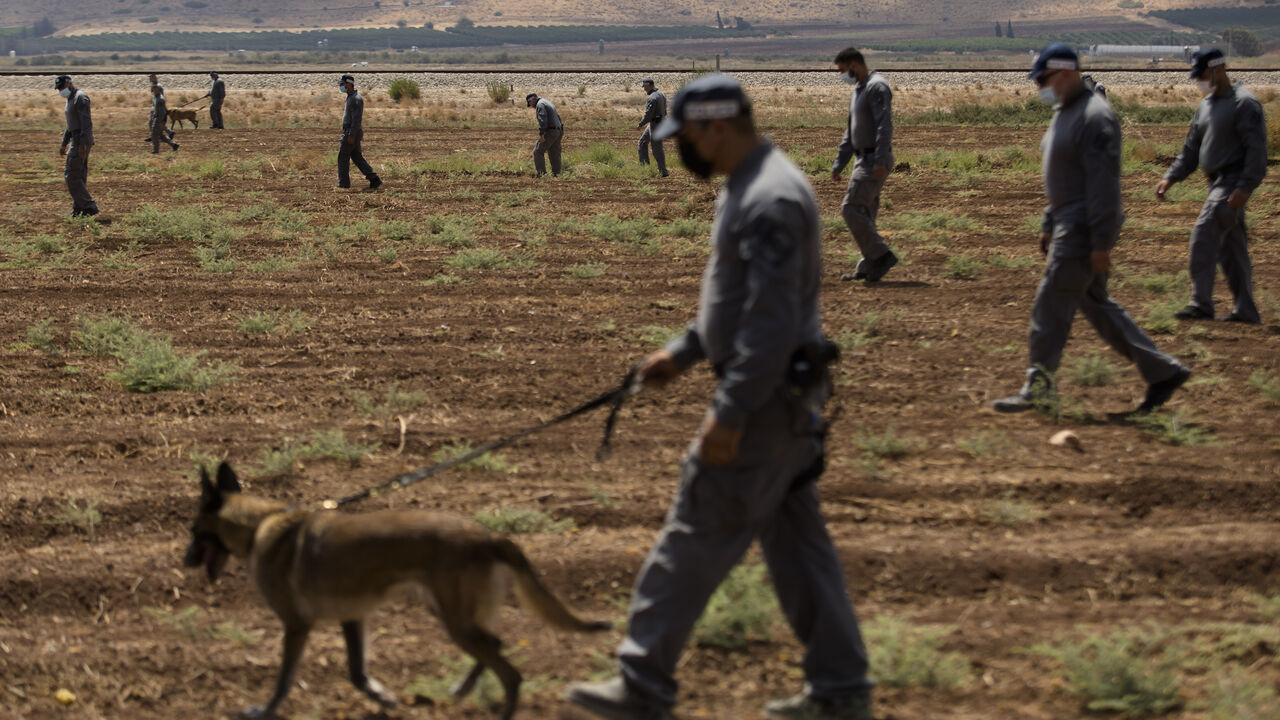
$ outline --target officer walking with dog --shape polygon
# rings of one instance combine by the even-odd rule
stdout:
[[[179,148],[179,144],[172,141],[173,133],[166,128],[167,116],[167,109],[163,88],[158,84],[152,84],[151,89],[152,94],[151,129],[152,154],[159,153],[159,145],[162,141],[167,144],[176,152]]]
[[[90,100],[87,94],[76,88],[70,77],[66,75],[59,75],[55,81],[55,88],[67,101],[64,109],[66,125],[59,153],[65,157],[64,179],[73,201],[72,217],[97,215],[99,210],[87,189],[87,175],[89,152],[94,143]]]
[[[669,177],[665,161],[665,153],[662,140],[653,140],[653,136],[657,131],[663,118],[666,116],[668,103],[666,95],[657,89],[654,82],[651,78],[647,78],[642,81],[642,88],[648,95],[644,115],[637,128],[645,127],[645,130],[638,142],[639,161],[643,165],[649,165],[649,148],[652,144],[653,157],[657,164],[661,177]]]
[[[1077,54],[1064,44],[1053,44],[1041,51],[1028,77],[1039,85],[1041,98],[1057,108],[1042,142],[1043,176],[1047,201],[1039,240],[1048,261],[1032,309],[1029,343],[1030,364],[1024,386],[1017,394],[995,401],[994,410],[1010,413],[1031,410],[1055,394],[1053,381],[1077,310],[1081,310],[1100,336],[1117,352],[1134,362],[1149,388],[1136,413],[1151,412],[1165,403],[1188,379],[1192,371],[1160,350],[1120,305],[1110,298],[1107,289],[1112,253],[1124,221],[1120,183],[1122,136],[1118,120],[1107,100],[1084,85]]]
[[[226,93],[225,84],[217,72],[210,72],[209,75],[212,81],[211,89],[204,97],[210,98],[209,112],[211,121],[211,127],[214,129],[224,129],[221,110]]]
[[[893,152],[892,92],[888,81],[876,72],[869,70],[861,52],[851,47],[839,52],[834,61],[843,82],[855,86],[852,92],[846,128],[831,171],[832,179],[838,181],[842,172],[852,158],[856,159],[841,208],[841,213],[862,255],[853,273],[842,276],[841,280],[864,280],[871,283],[880,281],[899,261],[877,229],[876,225],[883,186],[895,163]]]
[[[1196,53],[1192,59],[1191,75],[1205,96],[1194,115],[1183,149],[1154,191],[1161,201],[1172,185],[1185,179],[1199,167],[1209,179],[1209,192],[1190,239],[1190,273],[1193,289],[1190,303],[1174,314],[1181,319],[1212,319],[1214,315],[1212,294],[1217,267],[1221,265],[1234,300],[1234,309],[1223,320],[1259,325],[1261,318],[1253,296],[1252,270],[1245,219],[1245,205],[1267,173],[1268,154],[1265,117],[1261,103],[1251,92],[1239,84],[1233,85],[1227,75],[1226,57],[1216,48]]]
[[[827,344],[820,329],[821,243],[818,207],[807,178],[784,154],[756,132],[748,99],[740,85],[725,75],[713,74],[695,80],[680,91],[655,139],[677,136],[682,163],[697,177],[728,176],[718,199],[709,259],[696,320],[682,336],[642,361],[639,376],[646,388],[665,385],[701,359],[709,361],[719,379],[700,431],[684,458],[680,485],[665,524],[637,579],[628,617],[627,636],[619,651],[620,678],[570,687],[566,698],[600,717],[615,720],[661,720],[669,718],[678,690],[674,674],[689,636],[713,592],[756,539],[760,541],[775,590],[794,632],[805,646],[805,690],[795,697],[770,703],[764,710],[770,718],[865,720],[871,719],[867,655],[845,586],[837,554],[822,517],[815,485],[823,469],[823,409],[830,392]]]
[[[537,176],[541,177],[547,172],[543,155],[549,156],[552,176],[560,175],[563,128],[563,124],[556,108],[549,100],[541,98],[535,93],[529,93],[526,97],[526,106],[534,108],[539,130],[539,139],[534,148],[533,157]]]
[[[363,117],[363,99],[356,89],[353,75],[343,75],[338,85],[347,96],[342,123],[342,132],[338,157],[338,188],[350,188],[349,163],[353,162],[369,182],[369,189],[376,189],[383,183],[363,156],[361,147],[363,135],[362,121]]]

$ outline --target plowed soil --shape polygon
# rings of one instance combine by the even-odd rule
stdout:
[[[715,190],[676,170],[670,180],[588,177],[536,180],[525,173],[410,173],[403,164],[385,168],[383,190],[334,190],[331,130],[299,129],[184,133],[179,160],[265,158],[256,178],[232,168],[219,178],[167,171],[175,160],[146,156],[139,132],[102,131],[94,156],[135,156],[141,166],[93,171],[89,184],[104,212],[100,228],[72,227],[53,132],[0,132],[0,237],[59,235],[80,248],[78,261],[21,267],[9,251],[0,279],[0,712],[4,718],[222,718],[266,699],[277,670],[280,628],[235,560],[217,585],[179,565],[196,504],[195,458],[226,458],[248,478],[248,491],[301,502],[334,497],[424,465],[447,443],[480,443],[553,416],[616,383],[631,362],[693,316],[704,258],[701,238],[667,243],[654,255],[553,224],[568,218],[589,226],[596,216],[710,219]],[[1193,366],[1197,377],[1170,405],[1216,437],[1207,447],[1176,446],[1108,415],[1136,406],[1145,386],[1079,319],[1064,365],[1097,352],[1122,370],[1110,386],[1085,387],[1063,378],[1075,417],[996,416],[988,403],[1020,385],[1039,255],[1029,221],[1043,204],[1035,172],[993,172],[958,183],[946,172],[903,166],[888,182],[884,223],[906,213],[961,213],[975,222],[967,229],[886,232],[907,263],[877,286],[839,282],[851,268],[849,235],[837,224],[843,184],[814,175],[828,227],[824,313],[831,336],[847,338],[823,500],[857,611],[954,628],[943,645],[974,663],[968,682],[952,690],[882,688],[877,712],[899,719],[1061,719],[1084,715],[1051,660],[1020,649],[1079,633],[1194,621],[1261,622],[1253,595],[1275,595],[1280,578],[1280,407],[1247,381],[1256,372],[1280,375],[1280,256],[1273,182],[1256,195],[1253,255],[1265,324],[1185,323],[1155,341]],[[508,471],[457,470],[363,505],[436,508],[468,516],[510,507],[539,509],[577,529],[517,537],[550,586],[583,614],[620,620],[633,578],[666,512],[683,448],[697,428],[714,381],[703,367],[662,393],[642,394],[623,410],[611,460],[596,462],[602,415],[575,420],[505,449]],[[681,717],[756,718],[764,702],[800,689],[799,648],[781,625],[773,638],[736,653],[692,646],[681,665]],[[108,377],[118,362],[84,355],[72,338],[80,317],[104,313],[130,318],[188,352],[239,365],[235,380],[204,392],[129,393]],[[1118,250],[1115,296],[1136,316],[1183,293],[1151,294],[1135,278],[1182,271],[1197,201],[1154,202],[1152,171],[1125,176],[1129,227]],[[520,718],[585,718],[559,698],[564,683],[604,674],[621,633],[585,638],[552,633],[515,606],[503,610],[503,633],[529,682]],[[338,628],[315,632],[285,716],[295,718],[489,718],[489,709],[434,700],[383,711],[350,688]],[[128,217],[143,205],[233,213],[266,201],[303,213],[306,227],[284,233],[252,218],[242,223],[232,272],[203,272],[190,242],[138,237]],[[407,702],[414,678],[458,675],[458,653],[427,613],[406,600],[377,615],[370,670]],[[420,233],[428,215],[472,216],[479,245],[533,260],[523,268],[488,270],[449,269],[456,250],[369,234],[330,254],[299,250],[338,224],[406,220]],[[440,159],[456,149],[523,156],[533,142],[527,129],[372,129],[365,153],[375,163]],[[307,459],[285,474],[255,475],[265,449],[333,428],[377,448],[357,463]],[[1042,129],[904,128],[902,151],[1036,147]],[[839,129],[772,129],[779,145],[833,153]],[[289,311],[305,315],[307,328],[248,334],[237,327],[246,315]],[[858,439],[891,431],[909,445],[902,456],[867,462]],[[605,143],[630,149],[634,133],[570,128],[565,144]],[[426,395],[418,407],[374,413],[390,387]],[[1128,137],[1176,143],[1180,128],[1131,128]],[[102,519],[92,529],[70,516],[67,504],[95,503]],[[948,259],[962,254],[981,262],[973,279],[956,278]],[[47,317],[55,348],[41,349],[27,330]],[[1080,451],[1047,444],[1064,427],[1079,435]],[[255,270],[250,266],[289,255],[297,265]],[[1210,680],[1199,676],[1185,690],[1193,705]],[[1276,680],[1274,658],[1253,668]],[[296,150],[315,155],[284,170]],[[59,688],[75,693],[71,705],[54,699]],[[1220,313],[1231,306],[1220,280]]]

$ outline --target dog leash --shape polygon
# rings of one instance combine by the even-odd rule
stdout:
[[[609,455],[611,438],[619,411],[627,398],[637,393],[641,387],[638,378],[639,365],[632,367],[619,385],[556,417],[492,441],[461,455],[418,470],[403,474],[385,483],[364,489],[337,499],[324,500],[321,504],[324,509],[337,509],[384,493],[402,489],[442,471],[458,466],[513,443],[525,437],[538,433],[607,404],[612,405],[597,458],[603,460]]]

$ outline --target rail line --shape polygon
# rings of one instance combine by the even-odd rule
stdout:
[[[287,69],[261,70],[217,69],[221,75],[330,75],[337,72],[353,75],[399,73],[452,75],[475,74],[510,75],[543,74],[603,74],[625,72],[638,72],[635,67],[601,68],[560,68],[462,69],[456,68],[436,69],[408,66],[377,68],[351,68],[340,66],[330,69]],[[207,75],[210,69],[196,70],[174,70],[149,67],[135,70],[90,70],[74,67],[64,67],[45,70],[0,70],[0,77],[45,76],[64,73],[80,76],[124,75],[153,73],[172,76],[193,75]],[[1026,68],[950,68],[876,67],[880,72],[958,74],[994,73],[1025,74]],[[734,67],[721,69],[728,73],[757,73],[816,74],[833,72],[832,68],[770,68]],[[1158,73],[1185,72],[1186,68],[1180,65],[1162,68],[1095,67],[1088,70],[1097,73]],[[642,72],[658,74],[691,72],[694,68],[655,68],[645,67]],[[1232,67],[1231,74],[1280,72],[1280,68],[1250,68]],[[711,69],[699,67],[695,71],[707,71]]]

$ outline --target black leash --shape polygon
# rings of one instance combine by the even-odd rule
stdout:
[[[611,410],[606,424],[601,446],[597,455],[602,461],[609,455],[611,438],[618,413],[628,397],[639,391],[641,385],[637,382],[638,366],[633,366],[621,384],[574,408],[552,419],[497,439],[461,455],[409,473],[403,474],[383,484],[365,489],[334,500],[327,500],[322,503],[324,509],[337,509],[384,493],[402,489],[442,471],[464,464],[485,454],[507,446],[523,438],[542,431],[607,404],[611,404]]]

